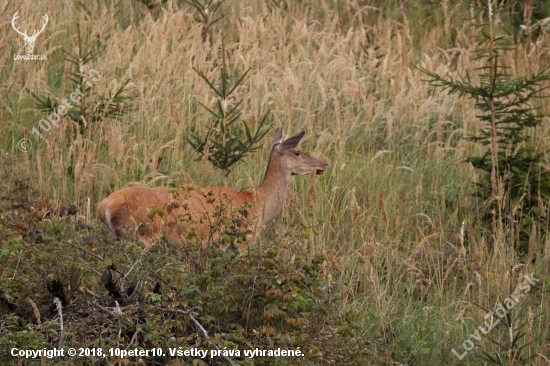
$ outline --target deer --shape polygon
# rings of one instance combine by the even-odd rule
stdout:
[[[148,248],[152,247],[161,236],[168,237],[179,245],[191,240],[199,241],[202,248],[219,241],[223,231],[232,229],[238,233],[241,239],[232,242],[240,252],[253,243],[262,229],[279,214],[286,200],[294,175],[323,174],[328,164],[301,151],[297,147],[305,132],[305,130],[283,141],[281,128],[272,141],[270,155],[263,181],[257,188],[239,190],[223,187],[209,187],[203,189],[189,185],[178,188],[135,186],[123,188],[112,193],[98,204],[96,212],[97,216],[106,226],[113,237],[122,237],[133,233]]]
[[[33,35],[31,36],[27,35],[27,31],[23,32],[19,31],[16,25],[16,21],[19,16],[18,11],[16,11],[12,18],[11,24],[14,30],[23,37],[24,41],[26,45],[26,51],[29,55],[33,53],[34,48],[37,37],[42,33],[45,28],[47,24],[49,19],[47,13],[43,17],[43,25],[41,30],[34,30]]]

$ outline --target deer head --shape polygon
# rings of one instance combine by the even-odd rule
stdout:
[[[34,49],[35,43],[38,36],[45,28],[48,22],[48,16],[46,13],[43,18],[43,24],[42,29],[38,31],[34,29],[32,36],[27,35],[27,31],[23,32],[19,31],[16,25],[16,20],[19,16],[18,11],[13,15],[11,24],[15,31],[22,36],[26,44],[26,50],[27,54],[32,54]]]
[[[272,143],[272,154],[276,154],[279,158],[280,164],[283,168],[283,170],[291,175],[303,175],[312,173],[321,174],[325,171],[328,164],[300,151],[300,150],[296,147],[306,132],[304,131],[283,141],[282,138],[282,127],[275,137]]]

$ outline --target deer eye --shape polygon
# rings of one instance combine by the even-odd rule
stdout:
[[[295,156],[299,156],[301,152],[299,150],[295,150],[294,153]]]

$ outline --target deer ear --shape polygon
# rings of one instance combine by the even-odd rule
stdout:
[[[282,138],[283,128],[281,127],[276,135],[273,140],[271,146],[272,149],[274,145],[279,144],[282,142]]]
[[[281,148],[284,150],[295,148],[298,144],[304,135],[306,131],[302,131],[296,135],[289,138],[282,143]]]

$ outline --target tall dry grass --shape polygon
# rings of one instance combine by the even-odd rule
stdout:
[[[458,347],[484,315],[473,303],[491,309],[523,273],[547,274],[541,269],[549,262],[549,244],[535,243],[546,259],[522,266],[510,246],[497,237],[492,253],[478,234],[479,224],[470,193],[477,174],[463,160],[477,148],[461,139],[479,128],[473,103],[431,88],[415,65],[456,77],[481,66],[474,53],[476,30],[467,19],[473,10],[446,0],[435,6],[430,25],[398,8],[391,11],[357,1],[298,2],[286,10],[270,8],[268,1],[226,1],[222,8],[225,16],[214,31],[213,44],[204,44],[192,10],[170,1],[154,15],[138,2],[92,2],[81,6],[74,2],[58,0],[49,2],[26,1],[0,4],[4,17],[0,29],[0,102],[2,183],[16,178],[27,179],[43,194],[60,203],[73,202],[84,208],[89,198],[93,204],[113,190],[135,182],[153,185],[181,184],[222,185],[223,175],[196,156],[184,140],[188,130],[206,125],[209,115],[198,103],[212,106],[215,97],[193,67],[214,78],[219,73],[221,41],[225,46],[233,69],[241,73],[251,70],[238,92],[245,105],[243,118],[252,124],[269,108],[275,126],[283,126],[287,134],[307,130],[304,149],[330,163],[328,171],[318,178],[297,177],[287,208],[268,230],[266,241],[298,227],[314,232],[308,242],[312,249],[334,253],[340,265],[336,281],[343,295],[342,308],[355,307],[365,314],[365,326],[378,336],[394,339],[397,354],[404,357],[428,344],[431,353],[417,355],[426,362],[443,359],[459,365],[449,349]],[[26,154],[17,150],[16,143],[46,116],[34,108],[29,91],[61,99],[72,92],[62,51],[76,52],[76,24],[100,52],[87,67],[100,71],[101,79],[92,89],[101,95],[115,92],[126,80],[135,98],[133,111],[119,119],[92,124],[86,134],[71,138],[75,128],[67,117],[41,141],[33,139],[33,149]],[[545,31],[533,41],[525,40],[505,55],[505,62],[525,74],[549,66],[549,39]],[[51,21],[38,39],[35,53],[46,53],[49,61],[13,61],[13,53],[23,53],[23,42],[9,26],[10,16],[18,9],[25,24],[38,24],[42,13],[48,13]],[[245,188],[259,183],[266,166],[268,140],[261,151],[237,166],[229,178],[229,186]],[[548,124],[534,134],[541,149],[550,146]],[[547,299],[527,305],[544,311]],[[74,163],[74,177],[65,172],[69,161]],[[549,353],[547,341],[541,340],[541,349]],[[95,217],[84,217],[88,222],[97,224]],[[550,111],[546,103],[541,103],[542,112]],[[464,222],[465,236],[459,234]]]

